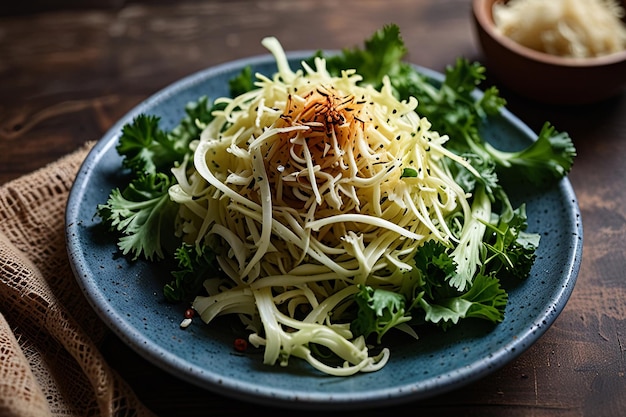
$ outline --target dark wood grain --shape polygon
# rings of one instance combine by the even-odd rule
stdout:
[[[172,82],[201,69],[234,59],[264,53],[259,39],[268,35],[276,35],[287,50],[334,49],[357,45],[382,25],[393,22],[400,25],[412,62],[440,71],[459,56],[481,60],[471,24],[468,0],[363,0],[238,1],[112,2],[91,7],[21,10],[17,15],[0,17],[0,184],[43,166],[86,142],[99,139],[115,121],[142,100]],[[626,414],[626,95],[585,107],[549,106],[531,102],[502,90],[511,110],[536,131],[547,120],[573,137],[579,154],[570,176],[582,210],[585,242],[581,271],[571,299],[552,327],[519,358],[480,381],[431,399],[379,410],[369,410],[365,415],[516,416],[618,416]],[[145,403],[161,415],[249,415],[260,412],[260,407],[223,398],[174,378],[138,357],[112,335],[103,348],[112,365],[130,382]],[[299,411],[300,416],[318,413]],[[265,412],[287,413],[264,408]]]

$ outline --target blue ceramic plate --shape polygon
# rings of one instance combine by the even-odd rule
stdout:
[[[115,150],[122,126],[141,113],[159,115],[166,129],[176,126],[183,116],[185,104],[205,95],[212,99],[228,94],[228,80],[248,64],[255,70],[269,75],[276,71],[273,57],[267,55],[221,65],[192,75],[162,90],[135,108],[117,123],[93,148],[79,172],[68,201],[66,217],[68,250],[77,280],[86,297],[105,323],[133,349],[156,365],[183,379],[220,394],[251,402],[293,408],[345,409],[394,404],[427,397],[456,388],[485,376],[517,357],[542,335],[563,309],[573,289],[580,265],[582,249],[582,223],[576,197],[567,178],[546,191],[540,191],[517,183],[511,196],[514,203],[526,201],[530,231],[540,233],[542,237],[536,262],[527,280],[508,287],[510,299],[504,321],[496,326],[469,321],[447,332],[422,333],[418,342],[407,337],[391,341],[391,359],[381,371],[342,378],[322,375],[294,357],[287,368],[262,365],[262,354],[240,354],[233,349],[234,331],[229,325],[208,326],[197,320],[185,331],[179,328],[186,306],[166,304],[162,295],[162,285],[170,280],[168,271],[146,262],[131,262],[119,255],[113,239],[104,232],[95,215],[96,206],[105,202],[113,187],[122,186],[121,161]],[[527,146],[537,136],[512,114],[505,111],[487,126],[484,133],[487,139],[501,149],[512,150]],[[309,53],[289,54],[294,68]],[[442,75],[423,68],[417,68],[438,83]]]

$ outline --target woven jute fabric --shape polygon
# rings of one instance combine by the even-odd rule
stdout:
[[[65,242],[65,207],[74,178],[93,143],[87,143],[78,150],[39,170],[0,186],[0,416],[152,416],[134,394],[132,390],[113,369],[109,367],[99,350],[108,330],[92,310],[77,284],[70,265]]]

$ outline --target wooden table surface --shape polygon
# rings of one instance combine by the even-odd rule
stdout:
[[[19,177],[78,148],[85,141],[97,140],[124,114],[148,96],[184,76],[204,68],[238,58],[265,53],[259,39],[270,34],[278,37],[286,50],[335,49],[362,44],[363,40],[386,23],[399,24],[412,62],[440,71],[459,56],[481,61],[481,55],[470,20],[470,0],[372,0],[182,1],[124,2],[120,0],[55,2],[55,9],[41,1],[0,7],[0,184]],[[386,415],[491,416],[626,416],[626,94],[602,103],[579,107],[541,105],[501,89],[511,111],[537,131],[546,119],[572,136],[579,154],[569,176],[581,207],[584,229],[584,253],[579,278],[567,306],[549,330],[517,359],[477,382],[433,398],[382,409],[341,413],[345,415]],[[175,378],[143,360],[113,336],[104,345],[104,353],[149,407],[162,416],[238,415],[249,416],[259,412],[289,413],[224,398]],[[297,411],[307,416],[316,412]]]

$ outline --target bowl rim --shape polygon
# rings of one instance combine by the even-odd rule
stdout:
[[[527,59],[556,66],[577,67],[596,67],[616,64],[626,61],[626,49],[618,52],[600,56],[585,58],[564,57],[549,54],[531,49],[520,44],[500,33],[496,29],[492,13],[492,4],[505,2],[507,0],[472,0],[472,11],[479,26],[495,41],[508,50]]]

